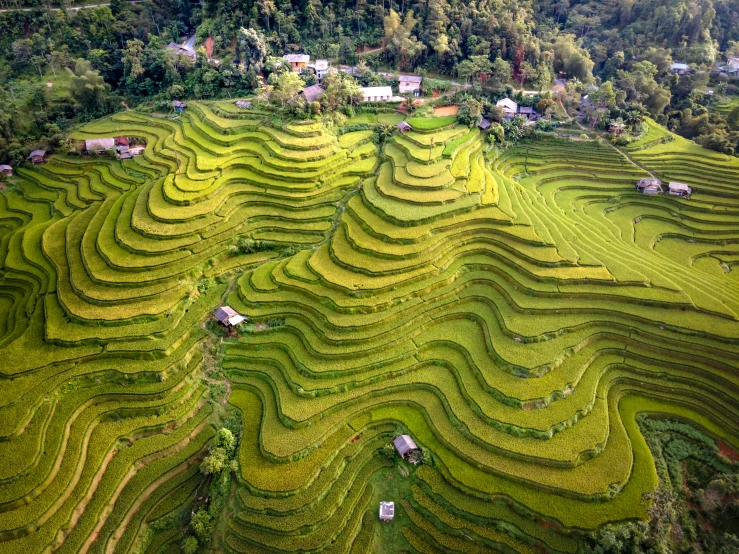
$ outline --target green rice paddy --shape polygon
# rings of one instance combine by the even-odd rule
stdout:
[[[77,139],[124,135],[146,141],[145,153],[130,160],[57,155],[44,165],[20,168],[0,199],[0,549],[3,553],[70,552],[177,552],[183,536],[178,531],[150,532],[197,497],[199,465],[216,430],[213,401],[201,376],[211,313],[226,303],[258,325],[220,342],[215,356],[231,382],[229,401],[243,416],[237,495],[222,538],[233,552],[577,552],[580,534],[609,523],[646,517],[642,494],[657,486],[657,472],[634,418],[641,412],[689,421],[736,449],[739,444],[739,160],[702,149],[650,122],[649,134],[623,152],[598,142],[539,139],[500,152],[489,148],[481,135],[446,118],[410,119],[413,131],[396,135],[379,151],[367,129],[335,135],[313,121],[273,128],[262,112],[236,111],[231,103],[192,103],[177,121],[128,111],[91,123],[78,132]],[[382,447],[402,431],[411,435],[432,461],[417,467],[384,456]],[[640,195],[633,185],[650,174],[691,185],[692,198]],[[382,525],[376,516],[380,499],[396,502],[396,521]],[[238,249],[244,238],[269,245],[256,253]],[[385,114],[350,120],[374,126]]]

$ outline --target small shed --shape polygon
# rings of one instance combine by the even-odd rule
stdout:
[[[478,129],[485,131],[491,128],[491,123],[488,119],[484,118],[483,118],[478,125]]]
[[[381,521],[392,521],[394,514],[394,502],[386,502],[382,501],[380,504],[379,513],[379,517]]]
[[[318,100],[322,96],[325,91],[320,85],[317,84],[307,87],[302,90],[302,94],[307,102],[313,102]]]
[[[183,110],[187,107],[187,103],[178,100],[174,100],[172,103],[173,108],[179,112]]]
[[[408,93],[412,93],[417,96],[421,94],[421,85],[423,78],[422,76],[410,75],[399,75],[399,93],[402,94]]]
[[[669,194],[679,196],[685,197],[689,197],[692,193],[692,189],[688,185],[681,183],[673,182],[668,183],[668,190]]]
[[[35,150],[31,152],[27,158],[29,160],[34,164],[39,164],[43,163],[46,154],[46,150]]]
[[[401,435],[394,439],[393,444],[398,452],[402,458],[407,459],[411,454],[415,452],[419,452],[420,450],[410,436],[406,435]]]
[[[406,121],[402,121],[397,124],[397,126],[398,130],[402,133],[404,133],[408,132],[412,130],[412,127]]]
[[[252,105],[250,101],[236,101],[236,106],[243,109],[248,109],[252,107]]]
[[[5,164],[1,165],[0,166],[0,174],[1,174],[7,177],[12,177],[13,175],[13,171],[12,166]]]
[[[138,146],[133,146],[129,147],[128,152],[130,154],[133,156],[140,155],[144,152],[146,146],[142,145],[136,145]]]
[[[658,192],[662,192],[662,181],[655,179],[645,178],[639,180],[636,184],[636,190],[643,192],[646,194],[656,194],[655,192],[651,193],[645,192],[646,189],[655,190]]]
[[[214,314],[217,320],[226,327],[230,327],[238,325],[247,319],[228,306],[224,306],[217,309]]]
[[[107,138],[91,139],[85,140],[85,150],[89,153],[94,153],[101,154],[109,150],[115,149],[115,139],[111,137],[112,138]]]

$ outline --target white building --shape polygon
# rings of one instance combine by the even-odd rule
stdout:
[[[378,87],[362,87],[363,99],[364,102],[390,101],[393,96],[392,88],[389,86],[380,86]]]
[[[394,516],[394,502],[380,502],[379,517],[381,521],[391,521]]]
[[[688,64],[676,62],[671,65],[671,71],[676,74],[681,75],[685,75],[690,73],[690,68]]]
[[[317,79],[320,83],[329,70],[329,65],[328,60],[322,59],[317,59],[312,66],[315,72]]]
[[[689,197],[692,193],[692,189],[688,185],[681,183],[673,182],[668,183],[668,190],[669,194],[679,196],[685,197]]]
[[[516,115],[518,111],[518,106],[516,102],[508,98],[500,99],[496,104],[496,106],[502,109],[506,117],[512,117]]]
[[[399,75],[399,94],[414,93],[417,97],[421,92],[421,85],[423,77],[419,76],[411,75]]]

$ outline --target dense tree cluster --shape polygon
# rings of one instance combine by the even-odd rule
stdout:
[[[360,67],[357,79],[363,85],[385,84],[370,68],[388,67],[409,72],[444,74],[470,85],[469,93],[483,99],[509,85],[539,90],[548,89],[556,76],[586,84],[610,82],[614,105],[639,104],[670,128],[705,145],[732,154],[738,141],[736,126],[712,110],[707,80],[717,61],[739,54],[739,6],[732,0],[538,0],[478,0],[469,3],[458,0],[210,0],[198,4],[187,0],[157,0],[133,4],[117,0],[106,6],[76,11],[51,11],[41,0],[27,0],[23,6],[39,6],[39,10],[0,13],[0,156],[19,160],[28,142],[41,139],[52,148],[73,122],[102,115],[142,99],[210,98],[242,95],[264,86],[262,79],[271,73],[268,58],[298,52]],[[352,104],[352,93],[339,94],[344,99],[313,107],[289,101],[299,82],[284,76],[281,83],[269,83],[281,107],[288,103],[295,116]],[[196,62],[166,47],[196,33],[200,47]],[[47,77],[70,71],[65,90],[45,90]],[[669,70],[673,61],[685,62],[698,72],[678,77]],[[436,78],[438,90],[450,85]],[[3,0],[4,9],[18,6]]]

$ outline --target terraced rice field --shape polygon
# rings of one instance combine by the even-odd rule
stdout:
[[[576,552],[580,534],[612,521],[646,517],[641,495],[658,484],[652,457],[635,423],[637,412],[687,419],[734,448],[739,447],[739,245],[739,161],[701,149],[655,126],[625,153],[596,142],[541,140],[500,152],[485,147],[481,134],[449,121],[412,121],[414,131],[393,137],[379,152],[368,130],[332,135],[313,122],[275,129],[258,113],[236,113],[229,104],[193,103],[176,122],[128,111],[84,127],[78,138],[124,135],[146,139],[145,154],[128,161],[55,155],[47,165],[20,169],[14,186],[0,196],[0,349],[3,385],[0,400],[0,550],[4,552],[176,552],[183,537],[170,531],[143,541],[146,528],[193,498],[199,464],[214,433],[213,405],[200,378],[209,313],[224,301],[254,322],[285,321],[224,340],[216,353],[231,381],[230,403],[243,414],[237,497],[224,540],[234,552]],[[404,477],[380,450],[402,430],[433,458]],[[694,187],[691,199],[636,194],[633,183],[650,172]],[[242,237],[273,242],[272,250],[242,254],[235,246]],[[397,521],[382,525],[376,520],[379,500],[395,500]]]

